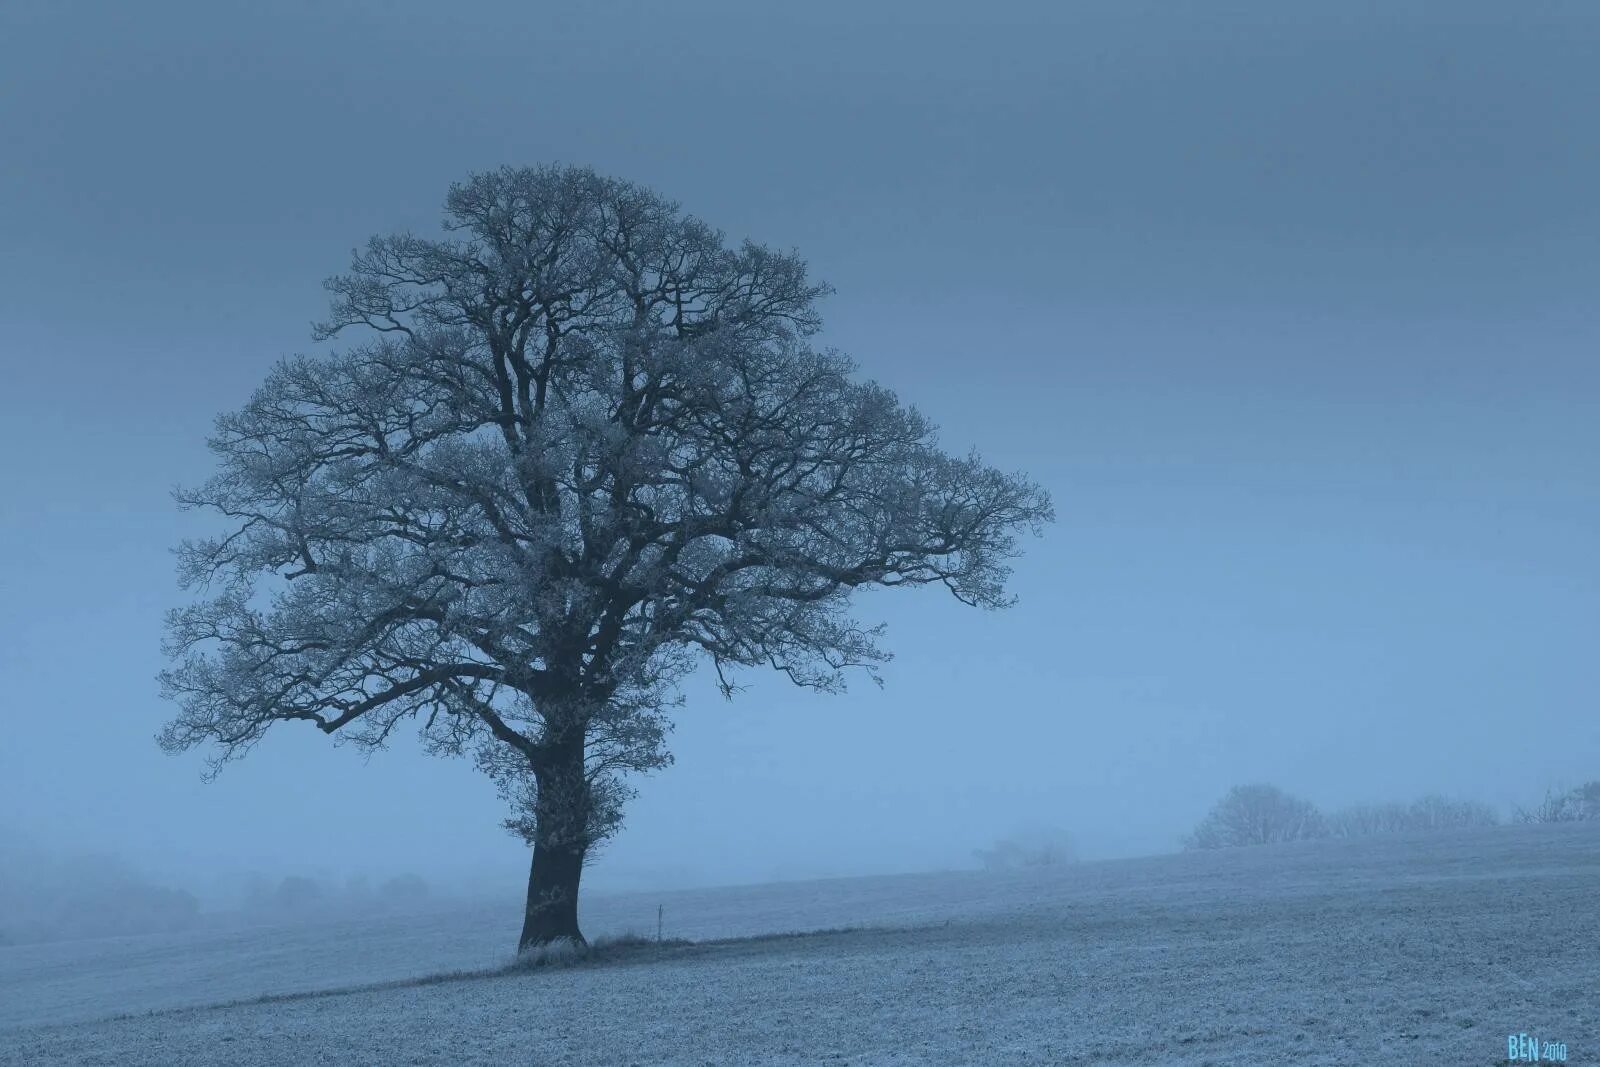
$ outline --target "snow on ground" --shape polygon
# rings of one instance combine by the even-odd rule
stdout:
[[[0,948],[0,1064],[536,1064],[1309,1063],[1505,1064],[1507,1034],[1523,1032],[1567,1043],[1570,1063],[1600,1063],[1600,826],[1579,824],[1347,842],[1338,841],[1102,863],[1000,876],[970,873],[827,881],[591,899],[583,917],[589,934],[654,930],[656,903],[665,904],[668,936],[705,940],[850,925],[855,931],[716,943],[645,960],[222,1006],[193,1007],[266,994],[333,989],[503,963],[516,929],[515,903],[411,917],[299,927]]]

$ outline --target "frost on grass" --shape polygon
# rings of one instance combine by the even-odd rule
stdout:
[[[686,939],[658,939],[630,932],[617,935],[595,938],[585,944],[567,940],[532,946],[522,950],[505,970],[506,974],[546,968],[559,968],[583,965],[657,960],[695,947],[695,943]]]
[[[662,895],[673,932],[697,939],[690,947],[629,934],[596,941],[590,952],[495,968],[503,927],[442,926],[424,939],[416,924],[366,930],[394,941],[388,956],[352,937],[339,955],[438,966],[467,931],[488,970],[360,989],[98,1021],[62,1021],[73,1003],[111,1014],[160,984],[190,997],[216,996],[218,965],[260,974],[286,962],[305,982],[308,942],[284,962],[282,937],[228,942],[226,957],[192,940],[137,982],[129,976],[157,946],[104,942],[100,961],[75,956],[75,983],[52,971],[40,946],[0,950],[0,1063],[142,1065],[327,1063],[352,1064],[741,1064],[1288,1063],[1332,1066],[1381,1061],[1436,1064],[1504,1062],[1507,1033],[1530,1032],[1570,1044],[1573,1062],[1589,1062],[1600,1023],[1592,976],[1600,966],[1600,823],[1571,823],[1424,835],[1322,840],[1039,870],[843,880]],[[619,932],[657,912],[657,897],[595,900],[594,926]],[[854,924],[864,929],[808,936],[730,936]]]

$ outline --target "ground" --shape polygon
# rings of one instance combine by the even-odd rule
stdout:
[[[516,911],[470,909],[361,923],[0,948],[0,1064],[341,1064],[1329,1064],[1506,1064],[1508,1033],[1565,1042],[1570,1064],[1600,1062],[1600,826],[1589,824],[1292,845],[1111,862],[1005,875],[966,873],[832,881],[592,899],[583,916],[590,935],[655,929],[657,903],[665,905],[667,936],[703,942],[611,963],[407,984],[428,972],[495,968],[516,931]],[[760,934],[847,926],[856,928],[787,938]]]

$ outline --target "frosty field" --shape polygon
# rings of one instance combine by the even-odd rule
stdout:
[[[1101,863],[1005,875],[966,873],[825,881],[645,895],[591,897],[583,915],[588,935],[654,931],[657,903],[665,906],[667,937],[710,942],[605,964],[403,985],[411,977],[502,965],[517,925],[516,900],[407,918],[0,948],[0,1064],[785,1064],[848,1063],[1505,1064],[1507,1035],[1522,1032],[1567,1043],[1570,1063],[1600,1063],[1600,826],[1580,823],[1417,837],[1319,842]],[[792,937],[757,936],[841,927],[854,929]]]

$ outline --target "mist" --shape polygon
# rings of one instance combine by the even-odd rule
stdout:
[[[448,184],[499,164],[582,163],[653,187],[730,236],[798,250],[831,286],[822,337],[941,426],[944,446],[1032,476],[1054,496],[1058,520],[1016,560],[1014,608],[977,613],[932,590],[871,592],[858,613],[888,627],[885,684],[820,696],[754,670],[729,702],[702,670],[674,714],[673,765],[641,779],[624,827],[584,876],[594,889],[657,889],[977,867],[976,853],[1011,835],[1062,834],[1082,859],[1169,853],[1229,786],[1267,780],[1328,808],[1446,794],[1511,811],[1600,767],[1597,524],[1600,154],[1590,130],[1600,21],[1578,5],[1386,5],[1354,19],[1347,4],[1179,8],[1121,3],[922,5],[912,26],[885,5],[812,4],[782,12],[708,3],[559,10],[508,2],[466,18],[440,5],[7,4],[0,14],[0,362],[0,670],[0,831],[28,843],[30,870],[98,855],[98,873],[235,907],[248,884],[299,876],[337,887],[416,874],[438,893],[518,893],[528,860],[491,785],[467,762],[430,758],[407,736],[372,758],[287,724],[209,783],[202,754],[164,755],[153,737],[173,711],[157,694],[162,612],[181,603],[170,550],[204,521],[176,509],[170,490],[207,477],[212,418],[243,403],[280,355],[315,351],[308,325],[327,310],[322,284],[374,232],[434,233]]]

